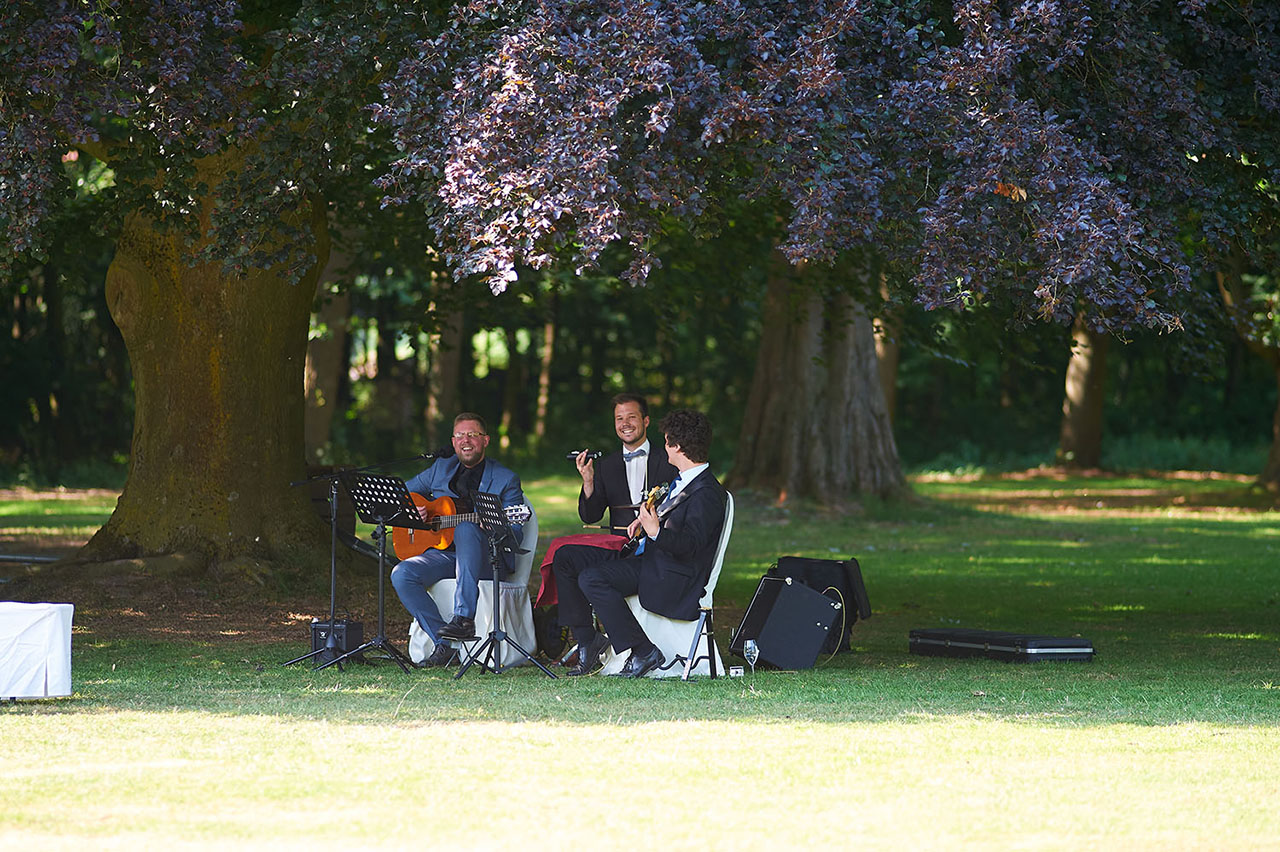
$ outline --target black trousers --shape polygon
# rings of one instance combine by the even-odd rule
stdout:
[[[593,626],[592,609],[599,618],[616,654],[632,648],[635,653],[648,653],[653,646],[625,602],[626,597],[637,593],[639,580],[645,561],[644,555],[623,557],[617,551],[585,545],[565,545],[557,550],[553,562],[557,585],[559,623],[572,629]]]

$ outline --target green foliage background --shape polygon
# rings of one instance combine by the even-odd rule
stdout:
[[[757,227],[732,228],[706,244],[687,234],[672,240],[648,286],[634,289],[611,274],[526,273],[508,293],[494,298],[477,282],[463,282],[462,297],[470,301],[464,337],[471,342],[470,364],[458,388],[462,404],[496,420],[510,381],[518,383],[506,457],[532,472],[557,470],[567,450],[612,442],[607,399],[620,390],[637,390],[649,395],[656,414],[671,406],[697,406],[715,414],[715,457],[729,466],[754,368],[769,243]],[[14,331],[0,337],[0,482],[119,486],[126,470],[131,430],[132,390],[126,355],[105,305],[104,286],[111,245],[71,216],[63,239],[44,265],[28,269],[4,288],[10,296],[0,301],[0,326]],[[1056,446],[1070,334],[1057,324],[1016,327],[992,312],[930,312],[904,307],[895,431],[904,465],[910,470],[1009,470],[1051,462]],[[1107,383],[1105,465],[1117,469],[1214,469],[1256,473],[1265,459],[1276,386],[1269,365],[1249,352],[1223,321],[1180,334],[1138,336],[1112,345]],[[399,360],[394,369],[414,377],[395,386],[396,404],[420,413],[425,407],[429,332],[436,330],[432,299],[442,295],[427,270],[400,262],[372,271],[388,258],[375,255],[352,277],[352,359],[377,348],[381,331],[393,336]],[[426,425],[418,415],[407,426],[386,414],[394,402],[375,390],[379,376],[364,374],[343,385],[327,461],[364,463],[410,455],[424,450]],[[531,438],[542,324],[551,316],[558,324],[545,447],[536,447]],[[508,352],[506,331],[513,331],[518,351]]]

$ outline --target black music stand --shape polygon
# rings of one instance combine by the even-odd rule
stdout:
[[[506,552],[517,552],[519,544],[514,541],[513,531],[507,520],[498,494],[478,492],[472,494],[473,505],[488,544],[493,586],[493,600],[492,629],[483,643],[472,652],[453,678],[461,678],[471,665],[483,656],[482,668],[497,673],[511,667],[502,665],[502,644],[506,643],[536,665],[548,676],[555,679],[556,675],[502,630],[500,618],[501,574],[504,568],[501,553]]]
[[[390,643],[385,636],[385,556],[387,537],[387,525],[416,529],[430,529],[429,525],[422,520],[403,480],[391,475],[355,472],[339,477],[351,498],[359,518],[366,523],[376,524],[375,537],[379,540],[378,561],[377,633],[371,640],[316,668],[322,669],[374,648],[382,650],[386,658],[396,663],[407,673],[414,664],[409,657]]]

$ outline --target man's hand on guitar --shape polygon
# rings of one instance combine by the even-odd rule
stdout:
[[[651,538],[655,537],[658,533],[660,529],[660,521],[655,508],[650,501],[646,500],[640,504],[638,516],[635,523],[644,529],[645,534]]]

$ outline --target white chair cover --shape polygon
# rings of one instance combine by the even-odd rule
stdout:
[[[67,603],[36,603],[0,602],[0,698],[43,698],[71,695],[71,633],[74,605]]]
[[[683,676],[683,663],[672,663],[677,657],[686,658],[699,622],[672,619],[643,610],[637,594],[626,598],[628,606],[647,636],[662,652],[669,666],[651,671],[647,676],[657,678]],[[719,541],[712,570],[703,595],[699,602],[700,609],[711,610],[714,590],[721,572],[727,546],[732,530],[734,515],[734,499],[730,492],[727,496],[725,521]],[[619,673],[630,654],[629,650],[617,655],[609,645],[604,653],[604,663],[601,673],[606,675]],[[690,675],[710,675],[707,636],[700,637],[696,658],[701,658],[691,671]],[[713,642],[711,652],[715,657],[717,673],[723,675],[725,671],[717,644]]]
[[[531,654],[537,653],[532,607],[528,586],[534,560],[538,533],[538,522],[536,514],[530,505],[530,518],[523,524],[520,548],[528,552],[515,554],[513,573],[500,582],[500,614],[503,629],[512,640]],[[478,639],[459,649],[461,658],[465,663],[492,630],[493,584],[491,580],[480,580],[475,626]],[[448,578],[433,585],[428,591],[446,622],[452,617],[457,580]],[[435,643],[413,618],[409,633],[409,657],[416,663],[420,663],[432,653]],[[502,665],[524,664],[529,661],[505,643],[502,649]]]

